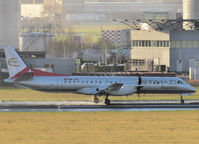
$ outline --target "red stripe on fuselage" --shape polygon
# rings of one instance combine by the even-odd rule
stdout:
[[[31,69],[31,71],[32,71],[34,76],[69,76],[64,74],[59,74],[48,72],[42,71],[35,69]]]
[[[43,71],[35,69],[26,68],[11,78],[12,79],[17,79],[18,78],[26,72],[31,71],[33,72],[33,76],[68,76],[70,75],[60,74],[59,74],[48,72]]]

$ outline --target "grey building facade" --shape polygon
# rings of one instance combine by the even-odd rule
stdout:
[[[153,68],[150,69],[154,70],[154,67],[159,66],[165,66],[168,71],[177,72],[188,72],[190,67],[195,61],[199,61],[199,31],[197,30],[172,31],[154,31],[156,30],[146,31],[147,30],[138,31],[132,30],[131,33],[131,50],[130,59],[133,63],[132,67],[128,70],[133,71],[139,67],[141,71],[148,71],[148,69],[144,69],[144,65],[150,61],[152,65]]]
[[[170,32],[170,71],[184,71],[188,72],[190,67],[194,61],[199,61],[199,31],[193,30],[189,30],[191,31],[180,31]]]

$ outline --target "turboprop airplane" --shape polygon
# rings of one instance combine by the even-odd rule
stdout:
[[[18,86],[29,88],[35,90],[49,92],[71,92],[81,94],[90,95],[94,96],[93,100],[95,103],[99,103],[98,96],[105,96],[105,104],[109,105],[110,103],[109,96],[126,96],[134,94],[138,94],[139,97],[141,93],[146,94],[150,93],[151,94],[181,94],[180,101],[182,103],[184,103],[183,96],[191,94],[197,91],[194,88],[181,79],[176,77],[143,77],[139,75],[137,76],[131,76],[127,77],[121,76],[72,76],[41,71],[36,69],[32,69],[27,66],[23,60],[16,51],[14,47],[8,46],[4,47],[7,65],[9,74],[9,78],[3,81],[7,83],[12,83]]]

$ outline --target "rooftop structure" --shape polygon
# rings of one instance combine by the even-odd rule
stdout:
[[[107,22],[111,23],[113,18],[114,19],[127,19],[131,18],[138,19],[174,19],[176,18],[178,13],[182,13],[182,2],[178,1],[146,1],[93,1],[84,0],[72,1],[68,1],[64,0],[63,3],[63,9],[68,21],[72,21],[91,22],[96,22],[96,21],[100,23]]]
[[[183,0],[183,18],[184,20],[191,19],[199,19],[199,1],[197,0]],[[198,28],[198,23],[196,24],[193,22],[184,22],[184,29],[191,30],[196,28],[197,26]]]
[[[150,19],[146,20],[142,19],[132,20],[125,19],[127,20],[120,20],[114,19],[113,21],[121,23],[127,25],[131,28],[135,30],[148,30],[148,27],[152,28],[153,30],[170,31],[180,31],[185,30],[183,26],[185,22],[187,23],[186,26],[187,28],[191,28],[193,26],[188,23],[194,23],[195,25],[195,29],[198,29],[199,27],[199,19],[156,19],[158,20]],[[145,24],[144,26],[143,28],[143,24]]]

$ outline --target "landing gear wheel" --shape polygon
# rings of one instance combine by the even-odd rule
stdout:
[[[97,96],[94,96],[93,102],[95,103],[99,103],[99,98],[98,100]]]
[[[184,104],[184,100],[182,98],[180,101],[181,104]]]
[[[110,105],[110,100],[109,99],[105,99],[105,102],[103,102],[107,105]]]
[[[183,104],[184,104],[184,100],[182,95],[180,98],[180,103]]]

